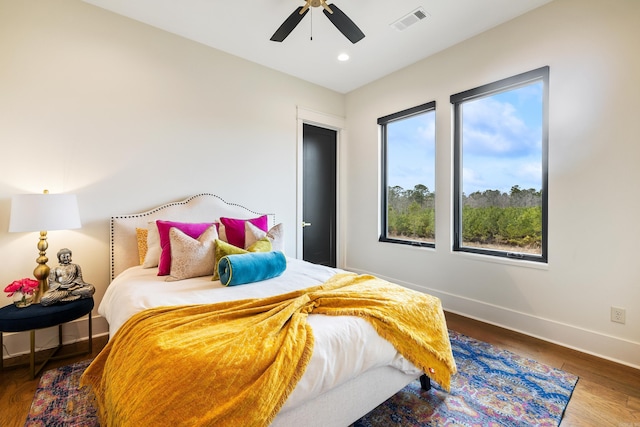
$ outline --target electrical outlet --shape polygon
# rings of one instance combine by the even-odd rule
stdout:
[[[625,324],[625,308],[615,307],[611,306],[611,321],[614,322],[618,323]]]

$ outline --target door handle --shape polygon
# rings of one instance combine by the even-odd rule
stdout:
[[[302,225],[303,228],[308,227],[312,225],[311,223],[305,222],[303,220]]]

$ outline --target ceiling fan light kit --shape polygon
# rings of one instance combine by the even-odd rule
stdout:
[[[283,22],[270,39],[271,41],[282,42],[297,26],[308,12],[310,7],[322,7],[325,15],[343,35],[353,43],[356,43],[366,36],[364,34],[355,23],[334,4],[327,4],[325,0],[306,0],[305,5],[299,7]]]

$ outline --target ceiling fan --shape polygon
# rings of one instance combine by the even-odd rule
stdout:
[[[351,19],[341,11],[338,7],[333,4],[328,5],[325,0],[305,0],[306,4],[297,8],[282,24],[270,39],[271,41],[282,42],[293,30],[300,22],[309,10],[310,7],[323,7],[323,12],[342,34],[355,44],[366,36]]]

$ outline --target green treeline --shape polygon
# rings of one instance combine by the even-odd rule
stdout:
[[[463,241],[469,243],[504,245],[533,248],[540,247],[542,236],[542,212],[540,191],[533,189],[521,189],[517,186],[512,186],[510,193],[503,193],[497,190],[489,190],[463,195],[463,208],[462,217]],[[435,238],[435,194],[422,184],[418,184],[412,189],[406,190],[399,186],[389,187],[388,194],[388,236],[392,237],[431,241]]]
[[[426,186],[419,184],[412,190],[405,190],[399,186],[388,187],[388,200],[387,233],[389,237],[432,241],[435,237],[435,193],[430,191]]]

